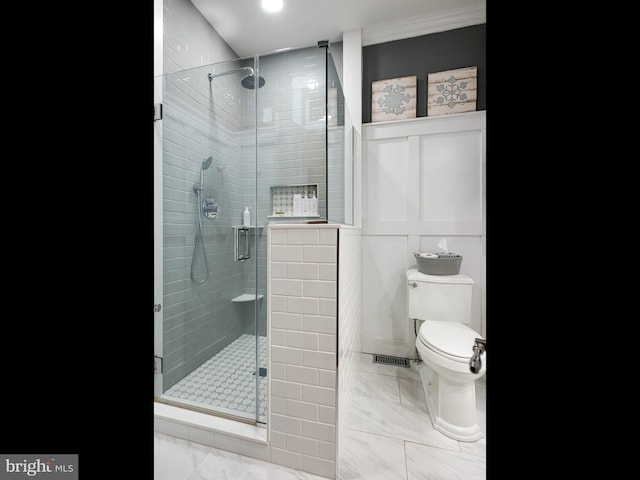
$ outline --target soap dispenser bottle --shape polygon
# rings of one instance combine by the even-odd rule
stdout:
[[[250,218],[250,212],[248,206],[245,206],[245,209],[243,213],[243,226],[245,227],[249,227],[251,219]]]

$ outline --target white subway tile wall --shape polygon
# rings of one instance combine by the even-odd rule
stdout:
[[[271,344],[270,367],[270,398],[271,414],[268,426],[270,433],[272,462],[330,478],[336,477],[336,419],[335,410],[337,399],[336,371],[337,367],[337,311],[338,225],[273,225],[269,227],[271,300],[271,319],[269,335]],[[320,280],[320,271],[333,280]],[[320,304],[327,298],[332,300],[332,304]]]
[[[235,53],[217,33],[189,0],[163,0],[163,72],[168,73],[204,65],[238,58]]]
[[[339,234],[338,303],[339,307],[338,316],[338,388],[339,408],[338,431],[338,449],[339,455],[345,451],[342,447],[351,409],[353,386],[357,372],[358,356],[361,350],[362,294],[361,260],[362,256],[362,229],[341,226]],[[324,335],[320,335],[320,344],[324,346]],[[324,385],[324,378],[320,378],[320,384]],[[340,456],[338,460],[338,467],[341,461]]]

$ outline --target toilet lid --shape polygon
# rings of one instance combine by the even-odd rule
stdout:
[[[468,361],[473,354],[473,347],[476,338],[484,339],[483,337],[470,328],[463,324],[455,322],[431,321],[427,320],[421,325],[418,336],[421,342],[426,346],[448,358],[461,361]]]

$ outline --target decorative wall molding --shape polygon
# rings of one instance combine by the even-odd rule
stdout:
[[[362,319],[362,352],[415,358],[415,325],[408,315],[406,300],[406,269],[416,265],[413,252],[432,251],[440,240],[447,238],[450,250],[464,256],[461,272],[474,280],[471,327],[481,335],[485,335],[485,255],[484,250],[486,190],[486,110],[456,114],[363,124],[363,144]]]

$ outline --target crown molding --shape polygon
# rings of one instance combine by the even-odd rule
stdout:
[[[416,18],[407,21],[386,23],[364,28],[362,31],[362,45],[364,46],[420,36],[479,24],[486,23],[486,5],[484,1],[478,6],[453,10],[441,15]]]

